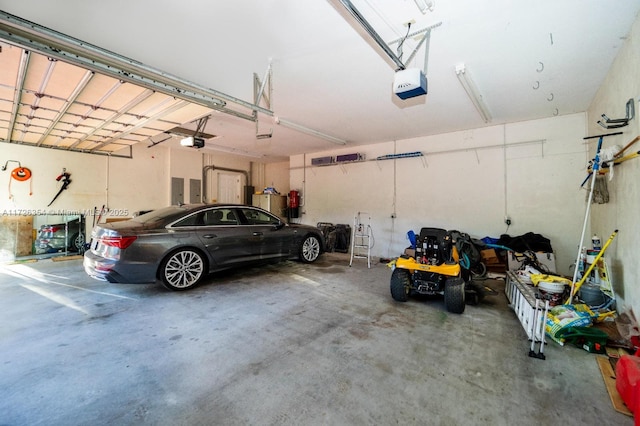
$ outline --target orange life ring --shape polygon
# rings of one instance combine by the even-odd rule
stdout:
[[[32,174],[32,173],[29,168],[23,167],[19,167],[14,169],[11,173],[11,177],[16,180],[19,181],[25,181],[31,178]]]

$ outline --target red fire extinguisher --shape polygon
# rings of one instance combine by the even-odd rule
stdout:
[[[298,218],[299,216],[300,196],[299,191],[295,190],[291,190],[289,193],[289,216],[292,218]]]

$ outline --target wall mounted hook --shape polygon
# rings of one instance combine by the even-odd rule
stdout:
[[[602,119],[597,122],[600,126],[606,129],[618,128],[627,126],[631,120],[635,117],[635,108],[634,99],[630,98],[626,104],[626,115],[624,118],[616,119],[611,119],[604,114],[601,115]]]

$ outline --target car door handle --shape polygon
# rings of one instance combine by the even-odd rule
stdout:
[[[204,237],[202,238],[209,239],[215,238],[218,236],[214,234],[206,234],[202,236]]]
[[[261,232],[253,232],[253,236],[261,236],[264,234]]]

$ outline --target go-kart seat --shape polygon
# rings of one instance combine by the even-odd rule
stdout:
[[[422,228],[420,232],[418,243],[419,247],[422,249],[422,255],[428,259],[430,263],[439,265],[450,260],[450,256],[451,244],[449,244],[448,231],[440,228]]]

